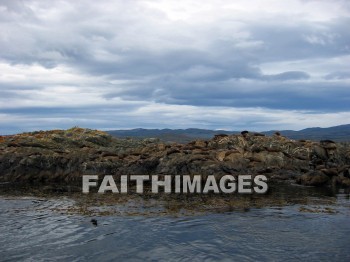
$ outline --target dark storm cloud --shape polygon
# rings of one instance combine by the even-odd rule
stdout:
[[[250,85],[237,81],[233,81],[220,85],[200,84],[189,87],[185,84],[172,89],[171,94],[165,99],[160,98],[158,102],[166,102],[171,103],[173,100],[180,104],[189,104],[201,106],[207,105],[211,106],[215,106],[219,104],[223,106],[236,107],[253,107],[257,105],[268,108],[279,109],[317,110],[324,111],[350,110],[350,97],[347,84],[332,83],[303,83],[302,85],[295,83],[284,83],[286,84],[277,83],[255,82]],[[186,91],[190,88],[190,92]]]

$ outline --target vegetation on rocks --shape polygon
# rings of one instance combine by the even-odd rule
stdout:
[[[291,140],[277,133],[269,137],[259,133],[244,132],[235,135],[219,134],[208,140],[197,140],[186,144],[170,143],[164,143],[156,139],[122,139],[113,137],[101,131],[75,127],[67,130],[40,131],[9,136],[0,136],[0,181],[43,182],[56,182],[81,181],[81,176],[85,174],[105,175],[110,174],[117,176],[122,175],[143,175],[147,174],[170,175],[201,175],[204,179],[209,175],[222,176],[228,174],[234,175],[245,174],[265,174],[272,180],[281,180],[295,182],[304,185],[316,185],[335,184],[350,186],[349,170],[350,166],[350,146],[328,140],[317,142],[306,140]]]

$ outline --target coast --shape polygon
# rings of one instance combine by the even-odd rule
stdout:
[[[118,138],[101,131],[75,127],[67,130],[40,131],[0,137],[0,183],[56,183],[77,184],[81,183],[83,175],[96,175],[100,176],[109,175],[116,177],[123,175],[139,175],[180,176],[187,175],[191,176],[200,175],[204,180],[209,176],[220,178],[226,175],[237,177],[241,175],[265,175],[270,182],[282,181],[288,184],[298,184],[306,186],[333,186],[350,187],[350,145],[345,143],[336,143],[330,140],[325,140],[317,142],[306,140],[292,140],[278,133],[271,136],[245,131],[238,135],[217,135],[209,140],[196,140],[186,144],[174,143],[164,143],[157,139],[138,139]]]

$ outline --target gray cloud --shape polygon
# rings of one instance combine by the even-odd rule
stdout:
[[[350,79],[350,71],[340,71],[338,72],[333,72],[329,74],[328,73],[325,77],[326,80],[337,80]]]
[[[223,1],[213,6],[207,1],[208,9],[198,9],[195,2],[149,1],[60,1],[50,2],[30,0],[26,1],[0,1],[0,70],[4,73],[0,78],[0,114],[4,113],[5,125],[10,125],[6,130],[19,130],[24,123],[10,124],[9,117],[25,119],[59,118],[66,119],[57,126],[64,126],[63,122],[89,123],[89,119],[84,120],[84,114],[91,114],[90,108],[99,112],[96,122],[123,126],[122,120],[133,126],[156,126],[169,125],[156,119],[142,120],[142,109],[146,104],[161,110],[163,104],[173,109],[178,105],[179,115],[189,113],[180,109],[186,106],[192,106],[199,110],[217,107],[245,110],[264,108],[267,115],[272,110],[297,110],[302,115],[305,110],[324,113],[350,112],[349,72],[337,70],[347,66],[350,59],[350,34],[347,26],[350,22],[350,8],[347,1],[334,1],[331,6],[327,1],[290,1],[282,8],[272,2],[264,9],[258,10],[251,4],[239,3],[233,8],[226,5],[232,1]],[[225,122],[216,123],[211,117],[203,118],[210,128],[222,127]],[[116,122],[110,119],[108,111],[116,113],[121,120]],[[325,64],[320,68],[319,61],[331,61],[338,67]],[[179,3],[187,6],[181,12],[177,11]],[[248,128],[256,120],[253,116],[246,124]],[[132,125],[127,119],[134,119]]]
[[[270,80],[280,81],[297,80],[302,80],[309,79],[310,77],[310,75],[304,72],[298,71],[287,71],[289,72],[284,72],[279,74],[271,75],[264,75],[265,79]]]

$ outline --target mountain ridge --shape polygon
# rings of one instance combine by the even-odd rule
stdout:
[[[209,139],[218,134],[237,134],[242,131],[238,131],[201,129],[197,128],[177,129],[171,129],[167,128],[163,129],[153,129],[135,128],[137,129],[123,130],[111,130],[105,131],[113,136],[123,138],[127,137],[144,139],[145,138],[158,138],[163,141],[170,142],[177,142],[184,143],[199,139]],[[345,124],[341,125],[323,128],[319,127],[313,127],[302,129],[297,131],[293,130],[273,130],[258,132],[267,135],[271,135],[278,131],[282,135],[292,139],[305,139],[318,141],[328,139],[340,142],[345,142],[350,141],[350,124]]]

